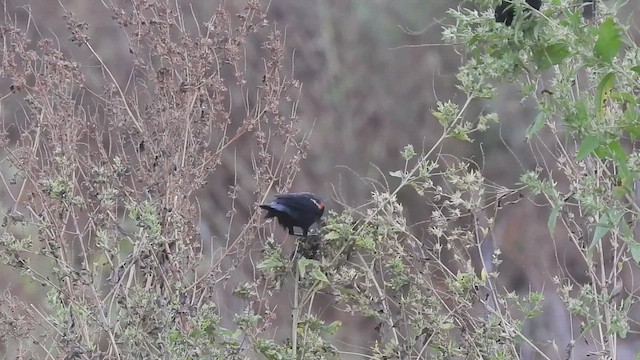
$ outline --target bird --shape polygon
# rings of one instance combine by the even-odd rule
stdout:
[[[262,204],[258,206],[267,211],[265,219],[276,218],[281,226],[287,230],[290,235],[296,235],[294,231],[294,227],[298,227],[302,229],[302,236],[307,237],[310,226],[317,222],[322,216],[324,212],[324,201],[318,196],[308,192],[299,192],[297,193],[287,193],[275,195],[274,199],[268,204]]]
[[[496,22],[503,23],[507,26],[510,26],[515,16],[514,4],[512,2],[516,0],[503,0],[495,9],[495,18]],[[526,0],[526,3],[534,9],[539,10],[542,4],[542,0]]]

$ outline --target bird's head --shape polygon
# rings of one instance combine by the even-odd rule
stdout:
[[[314,194],[309,193],[308,196],[310,200],[314,203],[317,208],[319,213],[322,214],[324,213],[324,208],[325,208],[324,204],[323,199],[318,196]]]

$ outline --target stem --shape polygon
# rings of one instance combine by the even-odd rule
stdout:
[[[291,336],[292,342],[292,350],[294,358],[297,358],[297,327],[299,320],[299,310],[300,312],[299,303],[299,292],[298,294],[299,286],[299,277],[300,279],[299,268],[296,261],[294,280],[293,304],[292,309],[292,332]]]

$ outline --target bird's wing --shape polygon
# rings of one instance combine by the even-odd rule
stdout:
[[[275,200],[270,204],[273,206],[277,204],[276,210],[285,212],[293,218],[298,219],[305,213],[316,207],[316,205],[310,198],[306,196],[301,196],[306,193],[290,193],[286,194],[280,194],[275,196]]]
[[[267,204],[259,205],[261,208],[269,210],[274,210],[276,211],[288,213],[289,211],[287,210],[289,210],[284,204],[276,202],[271,202],[273,203]]]

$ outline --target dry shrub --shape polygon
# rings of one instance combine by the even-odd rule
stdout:
[[[162,355],[174,358],[235,357],[247,351],[240,334],[225,330],[212,296],[254,247],[259,218],[253,206],[243,208],[249,221],[235,219],[237,196],[249,193],[253,203],[264,200],[267,192],[288,189],[308,148],[295,110],[301,85],[286,67],[283,34],[266,19],[264,3],[250,0],[236,11],[221,6],[206,20],[200,12],[176,6],[175,2],[139,0],[121,6],[109,5],[113,23],[119,26],[118,36],[126,39],[126,54],[114,60],[113,48],[97,46],[91,39],[96,34],[89,24],[57,3],[45,5],[53,11],[63,10],[67,33],[40,33],[33,23],[15,15],[30,9],[6,8],[0,34],[5,45],[2,51],[2,75],[11,92],[2,97],[3,123],[3,208],[7,209],[0,246],[4,275],[12,285],[0,303],[3,316],[0,336],[7,352],[19,358],[148,358]],[[216,172],[230,172],[237,152],[253,155],[252,166],[240,175],[253,181],[249,189],[240,188],[236,173],[226,185],[229,207],[211,212],[218,227],[215,239],[201,238],[198,227],[202,217],[196,196]],[[248,64],[261,64],[258,72],[248,70]]]

